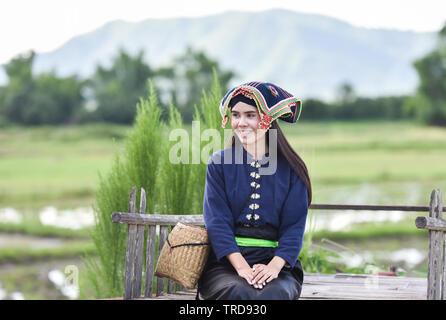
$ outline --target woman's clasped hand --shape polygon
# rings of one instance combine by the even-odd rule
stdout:
[[[277,278],[280,272],[277,268],[271,265],[260,264],[256,264],[251,268],[242,268],[238,270],[238,275],[243,278],[251,285],[255,288],[261,289],[268,283]]]
[[[255,264],[252,269],[253,271],[253,286],[256,288],[262,289],[266,284],[277,278],[280,271],[281,270],[269,264],[268,265],[260,264]]]

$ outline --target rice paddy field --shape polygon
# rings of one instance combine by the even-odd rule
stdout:
[[[48,267],[48,259],[59,261],[59,265],[70,264],[65,259],[72,259],[78,266],[80,252],[94,252],[88,237],[88,227],[92,222],[91,206],[94,202],[99,173],[105,174],[110,170],[114,155],[123,150],[130,126],[95,124],[93,125],[57,127],[13,127],[0,130],[0,241],[0,299],[23,298],[27,299],[65,297],[61,288],[62,266],[56,271]],[[281,126],[291,144],[306,163],[312,180],[313,192],[313,203],[352,204],[427,205],[432,188],[446,192],[446,128],[429,127],[409,122],[366,122],[302,122],[292,126],[281,121]],[[324,246],[339,253],[353,267],[367,260],[385,261],[386,265],[395,264],[404,270],[414,271],[405,274],[423,276],[427,243],[426,233],[414,227],[414,218],[421,213],[384,212],[311,212],[306,226],[312,233],[314,246]],[[21,279],[37,279],[30,272],[41,273],[45,259],[46,284],[20,284]],[[68,218],[75,216],[83,218],[75,221]],[[13,270],[20,270],[20,275],[14,275]],[[32,261],[33,268],[24,267]]]
[[[343,122],[303,123],[291,127],[284,122],[281,126],[291,144],[306,162],[312,179],[315,203],[356,203],[360,201],[365,204],[385,203],[390,204],[426,204],[431,190],[435,188],[446,190],[446,128],[426,127],[408,122]],[[9,206],[19,209],[29,208],[34,209],[52,204],[59,208],[70,208],[74,206],[87,206],[91,204],[98,181],[98,172],[105,173],[110,169],[113,155],[122,150],[127,133],[131,127],[104,124],[74,127],[49,127],[0,129],[0,208]]]

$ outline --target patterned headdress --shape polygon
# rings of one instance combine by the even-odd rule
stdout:
[[[279,87],[271,83],[265,82],[250,82],[235,87],[228,92],[223,98],[220,103],[220,112],[223,118],[222,123],[222,127],[224,128],[229,119],[227,112],[231,107],[230,105],[233,98],[241,94],[248,98],[253,100],[258,109],[261,120],[258,128],[265,129],[270,128],[272,122],[278,118],[289,123],[295,123],[299,118],[301,111],[301,101],[296,98],[286,91]]]

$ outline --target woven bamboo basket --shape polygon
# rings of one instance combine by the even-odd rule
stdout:
[[[186,225],[181,223],[177,223],[170,233],[167,240],[160,253],[155,271],[155,275],[173,280],[181,284],[188,289],[194,289],[199,278],[202,272],[211,248],[207,232],[205,229],[195,226]]]

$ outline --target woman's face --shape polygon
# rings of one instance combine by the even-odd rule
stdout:
[[[234,131],[237,135],[241,142],[245,145],[251,144],[256,142],[263,138],[267,130],[257,128],[261,120],[257,108],[251,105],[247,104],[243,102],[237,102],[231,111],[231,124]]]

